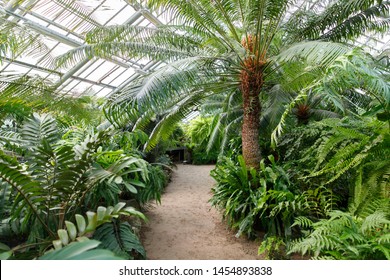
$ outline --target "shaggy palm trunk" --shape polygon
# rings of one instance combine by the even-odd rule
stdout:
[[[263,70],[266,63],[264,58],[265,54],[258,56],[255,51],[255,55],[249,56],[243,61],[243,68],[240,76],[241,90],[243,102],[243,111],[244,111],[242,127],[242,147],[243,157],[247,167],[259,170],[259,164],[261,160],[261,152],[259,143],[260,123],[261,106],[259,97],[260,91],[263,85]],[[249,38],[243,40],[242,44],[249,52],[253,54],[253,46],[255,39],[251,35]]]
[[[244,110],[244,114],[241,133],[242,135],[242,153],[246,166],[250,168],[252,167],[259,170],[259,164],[261,159],[261,155],[259,143],[260,121],[260,109],[261,111],[260,103],[258,95],[251,92],[242,92]]]
[[[241,74],[241,83],[242,87],[241,90],[243,101],[243,111],[244,111],[242,127],[242,147],[243,157],[247,167],[252,168],[259,169],[259,165],[261,158],[261,153],[259,143],[261,104],[259,98],[259,91],[261,88],[262,80],[257,82],[256,75],[258,78],[262,76],[243,70]]]

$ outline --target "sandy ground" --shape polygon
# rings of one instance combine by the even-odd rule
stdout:
[[[221,220],[221,214],[207,202],[211,197],[210,190],[215,182],[208,174],[215,166],[178,165],[178,169],[174,171],[172,181],[167,187],[162,199],[162,205],[152,205],[146,213],[150,221],[142,228],[142,237],[148,259],[159,260],[225,260],[229,259],[246,260],[261,259],[257,254],[259,243],[241,238],[236,238]]]

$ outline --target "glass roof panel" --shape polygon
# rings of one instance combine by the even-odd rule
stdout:
[[[124,9],[123,9],[117,12],[120,12],[114,16],[111,20],[107,22],[107,25],[123,24],[124,23],[129,19],[131,15],[135,14],[137,12],[130,6],[125,4]],[[124,1],[119,1],[122,2]]]
[[[84,94],[96,94],[100,96],[107,96],[118,87],[122,87],[134,77],[163,64],[144,59],[140,60],[131,60],[114,56],[111,60],[95,59],[81,61],[72,67],[58,69],[52,64],[53,58],[71,49],[83,45],[85,33],[99,26],[122,24],[130,21],[133,25],[150,26],[168,23],[172,20],[169,13],[151,13],[130,4],[130,0],[39,0],[21,1],[21,5],[13,7],[10,3],[19,3],[21,0],[0,0],[0,6],[5,9],[9,19],[27,25],[37,33],[37,37],[46,46],[32,54],[23,54],[16,56],[14,60],[7,58],[3,59],[3,63],[0,67],[0,72],[14,71],[23,74],[36,74],[54,81],[58,86],[57,90],[65,94],[73,94],[77,96]],[[390,34],[381,37],[374,34],[367,34],[352,43],[363,47],[375,54],[379,54],[390,47]],[[319,12],[327,5],[336,0],[295,0],[285,17],[285,21],[296,11],[303,8],[314,11]]]

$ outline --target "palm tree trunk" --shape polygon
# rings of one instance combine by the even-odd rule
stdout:
[[[250,55],[245,58],[242,64],[242,69],[240,75],[240,82],[243,101],[243,112],[244,110],[242,129],[242,150],[245,163],[248,168],[260,169],[261,153],[259,142],[260,122],[261,106],[259,96],[261,90],[264,83],[263,76],[263,71],[266,64],[266,52],[259,54],[258,50],[261,48],[254,49],[255,44],[258,44],[256,36],[249,35],[240,42]]]
[[[243,101],[243,105],[244,113],[242,127],[242,147],[243,157],[247,167],[250,168],[254,168],[258,170],[260,166],[259,164],[261,160],[261,153],[259,143],[259,135],[260,117],[261,107],[258,95],[251,92],[246,92],[242,91]]]

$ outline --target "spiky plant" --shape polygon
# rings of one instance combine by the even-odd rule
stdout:
[[[350,113],[355,114],[361,114],[366,111],[367,114],[374,114],[383,121],[388,121],[390,114],[390,96],[389,69],[385,67],[376,59],[359,49],[353,49],[353,50],[340,56],[329,65],[322,76],[317,80],[310,83],[302,90],[300,90],[298,95],[285,107],[283,112],[276,127],[272,133],[272,138],[273,144],[277,143],[292,112],[296,111],[296,107],[304,101],[308,99],[309,94],[316,97],[321,96],[323,97],[322,103],[328,103],[334,111],[339,112],[341,115]]]
[[[129,58],[145,58],[165,62],[146,76],[135,80],[131,85],[112,96],[109,104],[135,107],[142,113],[141,120],[156,120],[156,125],[147,146],[156,145],[157,139],[172,129],[172,124],[182,118],[205,100],[208,96],[237,92],[241,93],[243,115],[241,131],[244,161],[248,166],[258,170],[261,157],[259,145],[259,121],[262,107],[259,95],[269,82],[273,83],[269,77],[283,75],[283,71],[279,71],[282,63],[299,58],[315,68],[320,69],[348,50],[344,45],[322,42],[305,42],[288,47],[274,47],[275,40],[281,41],[279,35],[282,19],[291,1],[286,0],[230,1],[144,1],[150,9],[168,11],[174,18],[171,25],[154,27],[146,27],[126,25],[97,28],[86,36],[87,45],[72,50],[60,57],[58,63],[66,67],[84,58],[99,57],[106,58],[117,55]]]
[[[383,0],[337,0],[335,1],[318,1],[295,12],[289,20],[290,34],[294,39],[327,40],[337,41],[353,39],[368,33],[386,33],[390,26],[389,14],[390,10],[390,2]]]

